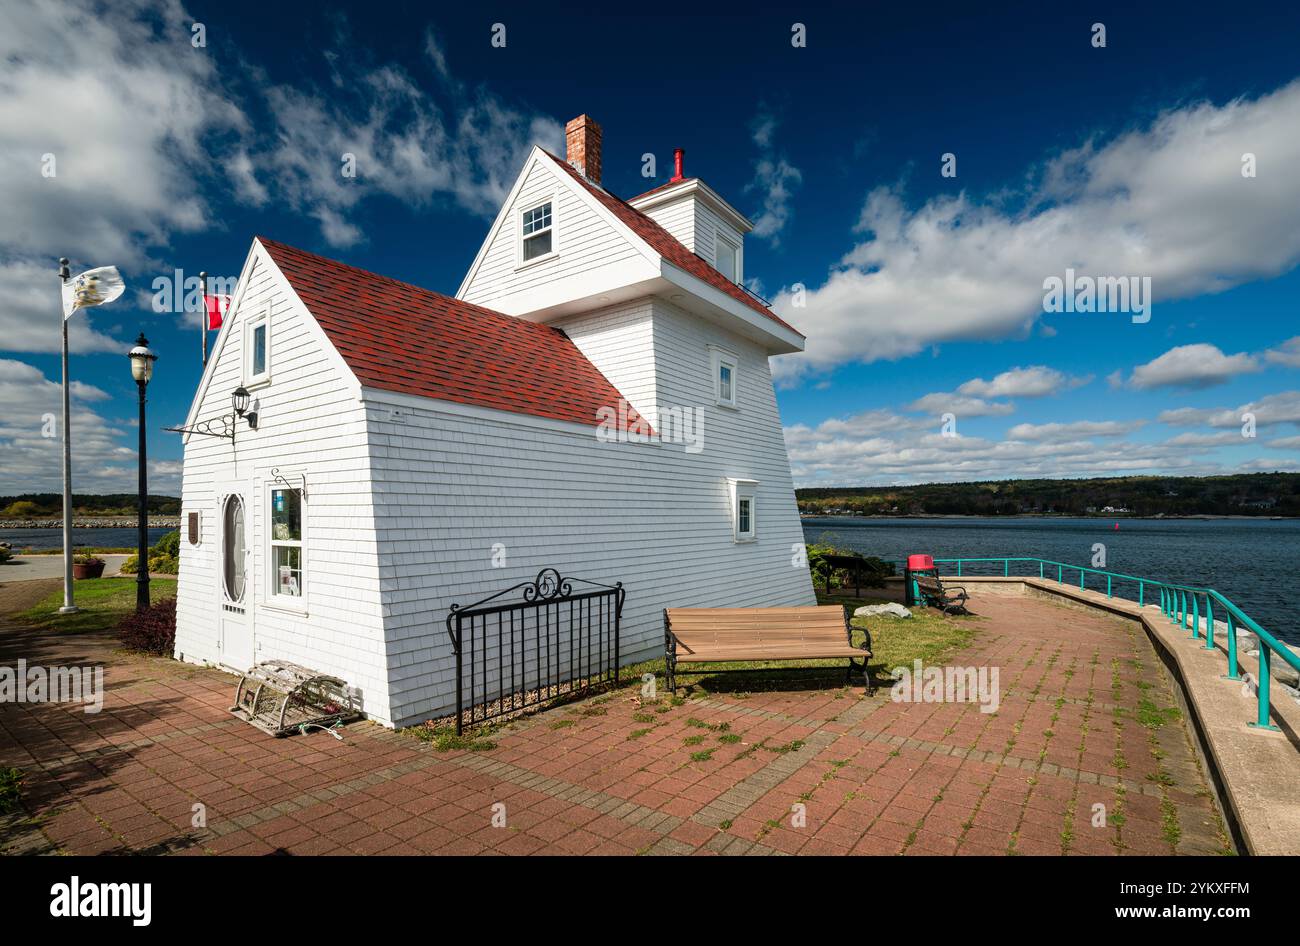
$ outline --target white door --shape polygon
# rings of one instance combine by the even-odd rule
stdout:
[[[230,669],[242,672],[254,665],[251,551],[252,527],[252,512],[248,505],[249,492],[245,487],[233,485],[219,492],[218,516],[220,540],[220,562],[218,570],[220,611],[218,618],[221,663]]]

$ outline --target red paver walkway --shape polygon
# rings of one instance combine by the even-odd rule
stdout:
[[[864,700],[860,688],[717,693],[679,703],[641,704],[633,687],[514,723],[492,737],[496,749],[446,752],[365,722],[347,727],[341,742],[321,732],[277,740],[228,715],[234,678],[167,660],[125,655],[104,638],[43,634],[0,626],[0,664],[107,665],[105,710],[91,716],[68,704],[0,705],[0,765],[24,770],[24,812],[0,818],[0,845],[10,852],[149,853],[630,854],[634,853],[1083,854],[1207,853],[1227,844],[1183,722],[1164,711],[1176,704],[1166,675],[1145,637],[1130,622],[1029,597],[989,594],[971,603],[982,617],[974,641],[950,662],[1000,668],[1001,707],[992,715],[973,704],[892,702],[887,688]]]

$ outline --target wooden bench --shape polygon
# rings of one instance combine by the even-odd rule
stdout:
[[[843,606],[812,606],[804,607],[730,609],[672,608],[664,610],[665,654],[669,690],[675,692],[678,663],[713,663],[848,658],[847,681],[855,670],[864,675],[868,693],[874,692],[867,664],[872,655],[869,631],[862,646],[853,646],[850,612]],[[689,671],[704,674],[709,670]]]
[[[917,589],[924,600],[928,603],[933,603],[945,612],[954,609],[959,609],[963,612],[967,611],[965,603],[968,599],[968,595],[965,589],[959,586],[945,587],[938,575],[914,575]]]

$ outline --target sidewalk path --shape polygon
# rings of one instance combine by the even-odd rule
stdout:
[[[16,555],[8,561],[0,564],[0,583],[37,580],[49,578],[63,578],[63,559],[61,555]],[[122,554],[107,554],[100,556],[106,563],[103,577],[118,576],[122,563],[130,556]]]
[[[218,671],[123,653],[109,637],[28,631],[0,621],[0,665],[106,665],[104,711],[89,715],[73,704],[0,704],[0,766],[23,770],[23,812],[0,817],[0,849],[10,853],[324,854],[328,853],[555,854],[1196,854],[1220,852],[1227,843],[1161,661],[1133,622],[1024,596],[973,598],[972,610],[982,616],[974,642],[953,661],[1000,670],[1000,709],[986,714],[974,703],[895,703],[883,688],[872,699],[834,679],[793,676],[782,691],[744,692],[750,678],[719,680],[704,697],[643,706],[635,686],[526,718],[491,736],[493,749],[446,752],[366,722],[345,726],[341,742],[322,732],[276,740],[228,714],[236,679]]]

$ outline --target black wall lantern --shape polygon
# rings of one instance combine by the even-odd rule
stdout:
[[[240,385],[232,394],[232,403],[235,413],[240,417],[245,419],[251,429],[256,430],[258,425],[258,417],[255,401],[250,411],[250,394],[246,388]]]

